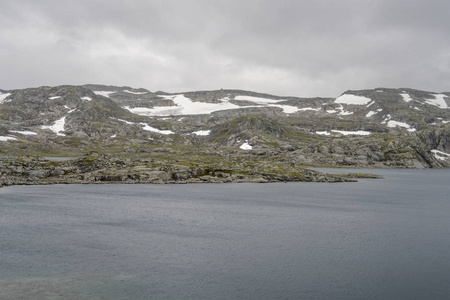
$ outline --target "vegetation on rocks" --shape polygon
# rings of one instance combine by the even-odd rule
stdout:
[[[114,182],[137,183],[169,183],[306,181],[341,182],[374,176],[364,174],[344,175],[332,175],[311,171],[307,167],[404,168],[441,168],[450,166],[450,109],[444,107],[450,101],[447,95],[407,89],[381,89],[344,92],[353,96],[364,97],[372,101],[364,105],[338,102],[332,98],[306,98],[282,97],[237,90],[187,92],[183,95],[200,108],[223,105],[227,100],[232,109],[221,110],[200,114],[177,114],[179,108],[172,99],[177,95],[127,87],[88,85],[75,86],[46,87],[2,92],[11,94],[0,104],[0,185],[66,183],[101,183]],[[147,113],[135,114],[130,108],[138,108]],[[168,107],[170,113],[158,115],[158,111]],[[69,159],[56,162],[52,157]],[[410,95],[406,102],[404,94]]]

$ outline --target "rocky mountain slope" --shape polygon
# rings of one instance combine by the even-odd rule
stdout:
[[[71,166],[77,170],[76,161],[90,153],[102,162],[96,170],[74,171],[76,175],[100,171],[130,173],[129,168],[105,167],[110,159],[125,161],[149,161],[145,167],[153,172],[166,171],[176,165],[190,170],[183,180],[209,176],[204,178],[226,178],[234,180],[239,176],[252,176],[262,181],[275,180],[276,176],[300,180],[304,166],[327,166],[429,168],[450,167],[450,92],[429,92],[410,89],[393,89],[379,88],[371,90],[347,91],[336,98],[310,98],[284,97],[239,90],[224,90],[189,92],[175,94],[123,87],[96,85],[28,88],[20,90],[0,90],[0,154],[2,173],[0,183],[9,184],[8,179],[19,175],[25,178],[32,176],[13,167],[16,163],[27,169],[27,161],[42,161],[37,165],[45,165],[41,157],[72,157]],[[62,178],[64,174],[53,174],[49,171],[40,173],[41,178]],[[166,179],[177,180],[177,172],[169,172]],[[210,171],[205,173],[192,171],[197,168]],[[37,170],[34,163],[29,171]]]

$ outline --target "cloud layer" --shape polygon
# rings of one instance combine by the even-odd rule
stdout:
[[[52,0],[17,0],[0,2],[0,88],[9,89],[48,85],[96,83],[138,87],[171,92],[228,88],[246,89],[281,95],[310,96],[337,96],[345,90],[381,87],[409,87],[439,92],[449,91],[450,71],[449,1],[383,0],[304,1],[288,0],[271,1],[267,0],[205,0],[117,1],[95,0],[60,1]]]

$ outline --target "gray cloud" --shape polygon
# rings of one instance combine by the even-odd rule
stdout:
[[[0,76],[1,88],[7,89],[46,85],[97,83],[143,87],[153,90],[180,91],[203,89],[234,88],[253,90],[282,95],[311,96],[336,96],[348,89],[374,88],[379,86],[394,87],[408,87],[436,91],[447,91],[450,80],[450,39],[448,35],[450,2],[437,0],[426,1],[386,0],[303,1],[287,0],[272,1],[266,0],[201,0],[129,1],[81,0],[75,1],[39,0],[0,2]]]

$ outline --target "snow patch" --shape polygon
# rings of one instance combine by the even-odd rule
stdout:
[[[37,133],[30,131],[17,131],[11,130],[10,132],[16,133],[24,135],[37,135]]]
[[[436,159],[441,160],[445,160],[450,159],[450,154],[434,149],[435,150],[430,150],[434,155]]]
[[[137,107],[133,108],[126,106],[124,108],[135,114],[147,116],[159,116],[182,115],[189,115],[210,114],[217,111],[223,110],[243,108],[243,107],[225,101],[220,103],[214,103],[194,102],[190,99],[182,95],[173,95],[169,96],[163,95],[158,95],[158,96],[166,99],[170,99],[174,102],[176,106],[167,106],[148,108]]]
[[[400,94],[405,102],[409,102],[413,100],[410,96],[410,95],[405,92],[404,92]]]
[[[61,98],[61,96],[53,96],[48,98],[49,100],[53,100]]]
[[[123,90],[123,92],[124,92],[137,95],[147,94],[149,92],[135,92],[128,90]]]
[[[84,96],[86,97],[81,97],[81,99],[86,101],[90,101],[93,99],[90,97]]]
[[[8,96],[12,95],[9,93],[1,94],[0,92],[0,104],[2,104]]]
[[[131,108],[127,106],[122,107],[133,113],[146,116],[160,116],[183,115],[189,115],[210,114],[217,111],[255,107],[278,107],[282,109],[285,114],[298,112],[299,110],[296,106],[273,104],[284,100],[277,100],[247,96],[236,96],[234,100],[247,100],[256,104],[252,106],[241,106],[231,103],[229,97],[222,98],[220,103],[215,103],[195,102],[181,94],[179,95],[158,95],[158,97],[174,101],[174,106],[158,106],[151,108],[137,107]]]
[[[425,99],[425,102],[428,104],[436,106],[442,109],[447,109],[449,108],[444,98],[447,98],[448,96],[444,94],[434,94],[435,99]]]
[[[353,105],[365,105],[371,102],[372,100],[369,98],[361,96],[354,95],[352,94],[345,94],[335,99],[337,100],[333,101],[336,103],[348,104]]]
[[[351,115],[354,113],[352,112],[343,110],[338,114],[342,116]]]
[[[178,95],[157,95],[157,96],[162,98],[171,100]]]
[[[409,124],[402,122],[391,120],[390,119],[387,123],[387,126],[391,128],[394,128],[398,126],[398,127],[402,127],[408,129],[408,131],[412,132],[416,131],[416,129],[411,127]]]
[[[56,136],[65,136],[65,134],[61,133],[64,129],[66,116],[56,121],[55,122],[53,125],[47,126],[41,126],[42,129],[49,129],[55,133],[58,135]]]
[[[201,130],[199,131],[193,132],[191,133],[199,136],[206,136],[210,135],[211,131],[212,130]]]
[[[0,141],[6,141],[13,140],[17,140],[17,138],[8,136],[0,136]]]
[[[382,111],[382,109],[378,109],[377,111],[371,111],[366,114],[366,117],[370,117]]]
[[[113,135],[111,135],[110,138],[114,138],[118,135],[115,134]]]
[[[330,136],[330,132],[326,131],[316,131],[316,134],[321,135]]]
[[[277,103],[281,101],[286,101],[284,100],[276,100],[272,99],[264,98],[249,96],[237,96],[233,99],[237,100],[241,100],[253,102],[257,104],[262,104]]]
[[[106,97],[110,98],[109,97],[109,95],[117,92],[115,91],[93,91],[95,94],[100,95]]]
[[[370,133],[372,132],[364,131],[345,131],[335,130],[331,130],[331,132],[340,133],[338,134],[347,135],[362,135],[364,136],[372,134]]]
[[[137,123],[131,122],[126,120],[113,118],[111,117],[113,119],[126,123],[126,124],[131,125],[135,124]]]
[[[253,147],[246,141],[246,142],[242,144],[239,148],[243,150],[252,150]]]
[[[317,108],[317,109],[315,108],[308,107],[304,108],[299,108],[298,111],[318,111],[321,110]]]
[[[170,130],[161,130],[150,126],[146,123],[138,123],[143,126],[143,130],[144,130],[161,134],[166,135],[174,134],[174,132]]]
[[[300,110],[296,107],[287,105],[279,105],[271,104],[267,106],[272,107],[277,107],[282,108],[284,113],[288,114],[297,112],[298,111]]]

